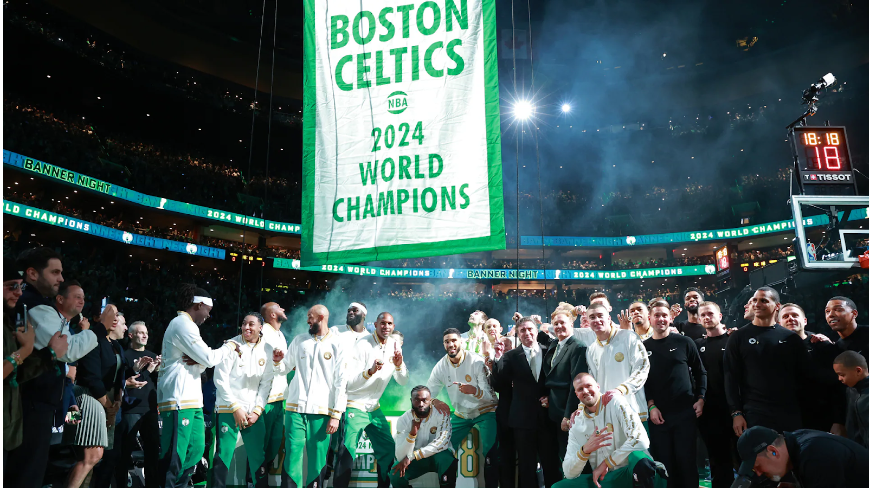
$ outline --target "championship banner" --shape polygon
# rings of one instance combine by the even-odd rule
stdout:
[[[454,254],[505,249],[505,238],[501,159],[495,2],[482,0],[370,1],[348,2],[305,0],[304,47],[304,85],[302,259],[306,266]]]

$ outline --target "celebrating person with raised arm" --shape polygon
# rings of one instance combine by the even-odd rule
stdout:
[[[457,329],[449,328],[443,332],[443,343],[447,354],[435,365],[427,384],[433,399],[445,387],[455,410],[451,418],[453,432],[452,441],[455,450],[472,428],[476,428],[479,433],[481,452],[485,458],[484,475],[487,486],[497,486],[497,468],[494,462],[494,448],[496,433],[496,424],[495,413],[497,402],[489,382],[485,363],[481,356],[463,351],[463,342]]]
[[[160,461],[161,483],[165,488],[186,487],[194,467],[201,459],[205,450],[205,430],[201,376],[206,368],[215,366],[230,357],[240,355],[239,343],[228,341],[219,349],[211,349],[201,337],[199,328],[209,317],[214,304],[208,292],[192,284],[183,284],[179,291],[179,302],[181,310],[169,324],[163,337],[162,350],[163,363],[158,384],[158,410],[162,419],[161,442],[162,457]]]
[[[235,450],[239,431],[244,442],[248,466],[254,485],[267,483],[267,471],[259,469],[265,464],[266,427],[261,419],[272,385],[272,375],[274,370],[269,364],[262,333],[263,319],[259,313],[249,312],[243,319],[240,335],[232,340],[241,343],[241,356],[230,356],[214,368],[214,382],[217,388],[216,451],[210,474],[209,487],[220,488],[226,486],[229,469]]]
[[[393,317],[388,311],[378,314],[374,333],[361,339],[356,344],[353,360],[348,362],[351,366],[347,373],[347,409],[345,415],[345,423],[344,448],[337,462],[334,486],[338,488],[346,488],[349,484],[357,447],[363,431],[371,442],[375,457],[378,463],[378,487],[389,488],[389,472],[394,460],[395,446],[388,421],[380,408],[379,401],[392,377],[401,386],[406,385],[408,380],[408,370],[403,358],[401,346],[392,333],[395,326]]]
[[[590,324],[590,328],[575,328],[574,334],[579,343],[588,346],[586,354],[589,371],[596,379],[604,392],[603,399],[605,405],[616,395],[623,395],[645,423],[647,417],[646,400],[643,388],[648,376],[649,364],[645,348],[638,335],[632,331],[618,328],[613,325],[609,308],[604,303],[592,303],[585,312]],[[575,315],[581,315],[581,311],[578,306],[575,310]]]
[[[428,472],[437,472],[440,488],[455,488],[458,464],[451,440],[452,427],[449,416],[432,407],[433,398],[427,386],[418,385],[411,390],[411,410],[403,414],[398,420],[394,439],[396,464],[389,474],[390,483],[396,488],[405,488],[409,486],[409,480],[417,478]]]
[[[275,350],[273,354],[275,374],[285,374],[294,368],[296,372],[288,387],[285,419],[286,451],[293,454],[285,456],[283,466],[286,486],[309,486],[316,481],[318,488],[323,486],[323,475],[329,443],[329,436],[337,431],[340,418],[346,406],[346,385],[343,352],[339,339],[339,330],[328,326],[329,312],[324,305],[314,305],[307,313],[308,332],[296,336],[289,345],[287,351]],[[303,481],[303,449],[307,458],[307,479]]]
[[[570,430],[567,453],[561,465],[566,479],[555,484],[556,488],[588,487],[592,485],[616,488],[652,487],[656,478],[656,467],[648,453],[649,439],[638,415],[623,396],[616,396],[606,407],[602,403],[601,387],[590,373],[581,373],[573,380],[572,385],[581,403],[578,416]]]

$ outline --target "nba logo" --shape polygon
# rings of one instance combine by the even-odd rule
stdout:
[[[808,259],[810,261],[815,261],[816,259],[816,249],[814,244],[812,243],[807,243],[806,248]]]

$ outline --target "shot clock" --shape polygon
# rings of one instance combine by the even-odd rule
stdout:
[[[801,186],[805,194],[814,195],[856,195],[856,186],[852,169],[846,134],[844,127],[801,127],[793,127],[790,138],[794,151],[795,163],[799,172]]]

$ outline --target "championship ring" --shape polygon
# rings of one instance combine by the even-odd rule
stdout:
[[[618,362],[622,362],[624,359],[624,354],[621,352],[617,352],[615,355],[615,360]]]
[[[329,352],[325,352],[323,355],[324,359],[328,360],[332,358],[332,354]]]
[[[432,434],[435,434],[437,430],[437,427],[433,427],[430,429],[430,433]]]
[[[471,382],[472,381],[472,377],[470,375],[466,375],[465,378],[467,382]]]

